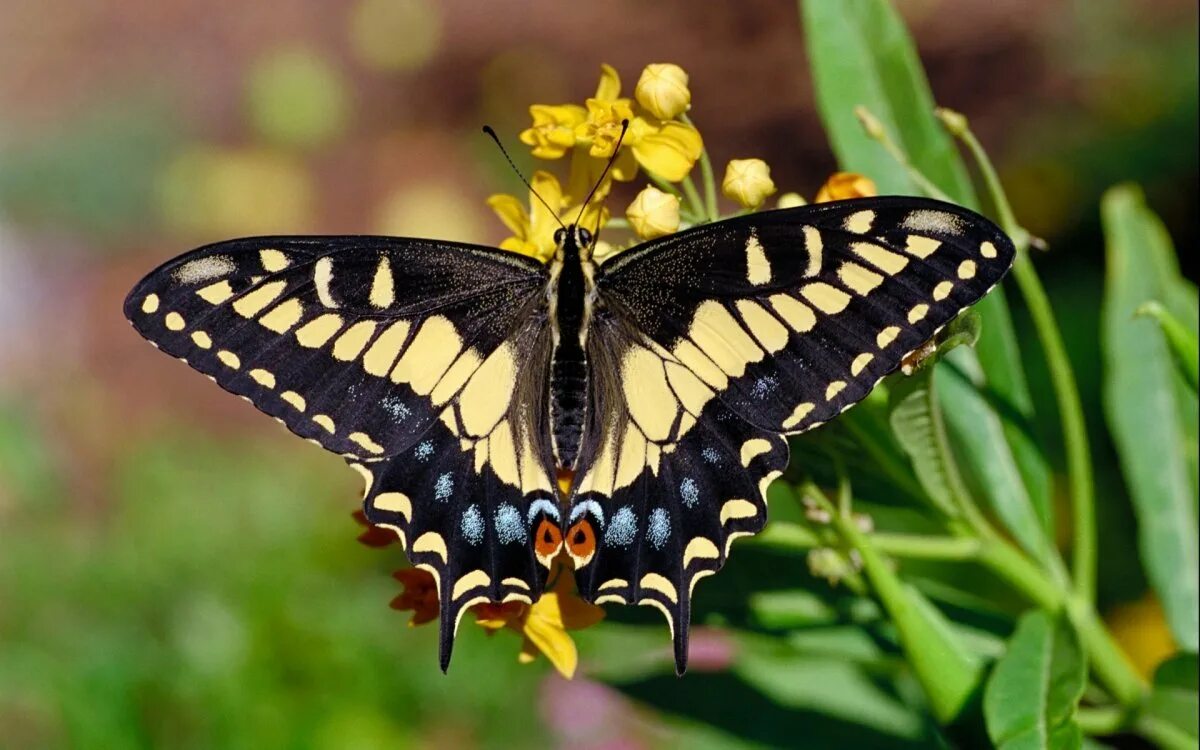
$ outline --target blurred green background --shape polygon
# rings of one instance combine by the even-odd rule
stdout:
[[[811,196],[835,166],[817,118],[796,9],[792,3],[593,3],[358,0],[349,3],[5,0],[0,6],[0,747],[542,747],[779,746],[803,725],[827,739],[887,746],[923,746],[923,721],[881,693],[868,702],[872,672],[897,667],[844,632],[776,654],[774,644],[725,636],[728,614],[704,620],[704,607],[783,564],[820,594],[829,587],[808,579],[803,560],[748,553],[698,594],[700,628],[688,678],[666,677],[668,636],[656,613],[627,615],[581,634],[581,675],[568,684],[541,661],[517,664],[518,640],[464,623],[449,676],[437,670],[435,633],[388,609],[400,553],[355,544],[359,481],[339,459],[300,442],[137,338],[120,315],[122,296],[147,269],[191,247],[237,235],[268,233],[389,233],[497,243],[506,233],[483,203],[490,192],[523,192],[478,126],[488,122],[513,144],[531,103],[579,102],[593,90],[600,62],[616,65],[629,85],[646,62],[674,61],[690,72],[694,118],[716,163],[748,155],[766,158],[779,187]],[[1100,605],[1123,643],[1145,671],[1171,648],[1160,610],[1149,596],[1129,529],[1134,522],[1101,421],[1097,334],[1104,257],[1096,203],[1109,184],[1136,179],[1167,224],[1191,279],[1197,238],[1197,7],[1187,0],[915,0],[901,3],[939,102],[965,113],[999,165],[1020,219],[1051,248],[1037,258],[1067,340],[1092,424],[1100,487]],[[1032,364],[1040,414],[1055,415],[1039,359]],[[742,716],[722,716],[713,691],[739,691]],[[684,718],[704,710],[713,724],[703,727]],[[866,679],[844,665],[869,662]],[[834,608],[831,622],[854,619]]]

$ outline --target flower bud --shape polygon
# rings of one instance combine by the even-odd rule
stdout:
[[[652,239],[676,232],[680,222],[680,201],[678,197],[659,190],[652,186],[647,186],[635,198],[626,211],[626,216],[631,227],[640,239]]]
[[[722,185],[722,193],[745,208],[755,209],[762,205],[766,198],[776,192],[776,187],[770,177],[770,169],[762,159],[733,159],[728,163]]]
[[[789,192],[781,195],[777,201],[777,208],[781,209],[792,208],[806,205],[806,200],[799,194],[795,192]]]
[[[870,179],[858,173],[838,172],[830,176],[826,182],[820,189],[814,199],[814,203],[821,203],[852,198],[871,197],[878,195],[878,191],[874,182]]]
[[[688,87],[688,74],[680,67],[673,64],[660,63],[647,65],[641,75],[635,88],[635,96],[639,104],[658,118],[666,120],[673,119],[687,110],[690,105],[690,91]]]

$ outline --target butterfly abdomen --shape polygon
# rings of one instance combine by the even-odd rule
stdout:
[[[583,349],[574,341],[564,340],[555,351],[551,372],[551,414],[555,452],[560,468],[573,468],[578,453],[585,415],[587,387],[587,364]]]

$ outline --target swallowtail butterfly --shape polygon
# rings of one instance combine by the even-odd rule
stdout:
[[[591,260],[596,238],[576,225],[558,231],[556,254],[549,263],[494,248],[429,240],[366,236],[249,238],[211,244],[167,262],[136,284],[123,311],[143,336],[285,424],[292,432],[344,457],[367,481],[363,507],[368,521],[396,532],[413,564],[432,572],[440,591],[441,667],[448,667],[456,627],[469,607],[482,602],[535,601],[544,589],[552,559],[564,548],[573,561],[578,588],[588,602],[653,605],[667,615],[678,671],[686,664],[691,600],[697,580],[722,568],[735,538],[759,532],[766,521],[765,491],[789,461],[785,436],[811,430],[864,398],[878,381],[999,281],[1013,261],[1014,246],[991,221],[954,205],[917,198],[882,196],[762,212],[700,226],[636,246],[597,264]],[[570,496],[560,497],[555,474],[574,471]]]

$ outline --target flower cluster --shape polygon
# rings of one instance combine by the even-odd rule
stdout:
[[[531,195],[528,202],[507,194],[492,195],[487,202],[512,234],[500,247],[547,261],[555,252],[554,231],[562,220],[596,230],[605,227],[628,231],[624,246],[600,242],[595,254],[598,261],[634,242],[662,237],[692,225],[722,218],[713,168],[699,132],[687,114],[692,102],[688,75],[680,66],[663,62],[645,66],[634,88],[633,98],[623,97],[620,76],[612,66],[602,65],[596,93],[581,104],[535,104],[530,107],[531,124],[519,137],[536,159],[567,163],[565,183],[548,170],[537,170],[530,183],[546,205]],[[756,157],[729,160],[719,193],[737,205],[734,214],[760,210],[777,191],[766,162]],[[815,197],[816,202],[875,194],[873,183],[857,174],[836,173]],[[644,175],[647,183],[629,203],[622,218],[614,218],[605,204],[614,182],[631,182]],[[805,200],[793,192],[781,195],[775,207],[786,208],[805,204]],[[587,207],[580,205],[595,185],[595,197]],[[605,166],[612,159],[612,167],[601,181]],[[621,133],[624,122],[629,124],[623,139]]]

